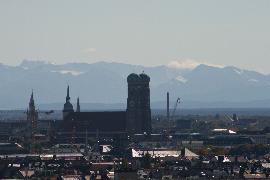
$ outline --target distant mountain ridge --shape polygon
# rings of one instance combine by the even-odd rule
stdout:
[[[146,72],[151,78],[151,98],[152,106],[157,108],[162,107],[165,100],[166,91],[170,91],[172,105],[178,96],[183,99],[183,107],[187,108],[222,107],[232,106],[238,107],[270,107],[270,76],[253,71],[245,70],[234,67],[215,67],[202,64],[193,69],[178,69],[166,66],[147,67],[120,63],[99,62],[90,64],[84,63],[69,63],[60,65],[39,61],[32,61],[24,60],[19,66],[11,66],[0,64],[0,109],[19,109],[26,108],[29,100],[31,89],[34,89],[36,104],[42,108],[57,107],[52,104],[63,104],[65,99],[67,83],[71,86],[71,100],[75,106],[75,100],[79,95],[81,103],[92,104],[92,108],[97,107],[105,107],[105,109],[110,109],[110,107],[116,107],[125,108],[127,93],[127,85],[126,78],[128,74]]]

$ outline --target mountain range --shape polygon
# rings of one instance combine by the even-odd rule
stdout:
[[[99,62],[90,64],[86,63],[78,63],[56,64],[40,61],[36,61],[24,60],[19,66],[11,66],[0,63],[0,109],[26,109],[32,89],[33,89],[37,106],[41,109],[61,109],[65,100],[67,84],[70,84],[71,96],[74,106],[78,96],[82,104],[82,109],[101,109],[124,109],[127,96],[127,84],[126,77],[131,73],[140,73],[144,72],[151,77],[150,88],[151,86],[151,102],[152,108],[165,108],[166,92],[169,91],[171,99],[171,107],[175,102],[178,96],[182,98],[182,108],[222,108],[226,107],[237,108],[250,108],[270,107],[270,75],[266,75],[255,71],[246,70],[231,66],[225,67],[217,67],[204,64],[199,65],[193,69],[176,68],[164,65],[152,67],[111,62]]]

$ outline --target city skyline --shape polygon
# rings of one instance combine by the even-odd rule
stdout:
[[[172,0],[168,1],[160,0],[78,0],[47,0],[43,1],[29,0],[8,0],[0,2],[0,171],[0,179],[80,179],[101,180],[139,179],[143,180],[214,179],[269,179],[270,175],[270,24],[270,0]]]

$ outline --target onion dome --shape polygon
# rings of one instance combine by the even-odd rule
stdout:
[[[150,81],[150,77],[144,73],[142,73],[139,75],[142,81],[150,82],[148,81]]]
[[[127,81],[129,82],[133,82],[141,80],[140,79],[139,75],[138,75],[134,73],[130,74],[127,78]]]

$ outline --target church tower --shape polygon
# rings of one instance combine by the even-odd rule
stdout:
[[[73,106],[70,102],[70,98],[71,100],[69,93],[69,85],[67,88],[67,92],[66,101],[64,105],[63,114],[63,121],[69,113],[74,112]]]
[[[138,75],[133,73],[134,74],[130,74],[127,78],[128,86],[127,111],[127,130],[130,134],[139,133],[151,133],[151,118],[150,97],[150,90],[149,86],[150,78],[149,76],[143,73]]]
[[[27,120],[29,124],[31,131],[31,136],[33,137],[34,134],[38,132],[36,132],[37,130],[37,125],[38,117],[38,113],[35,107],[35,105],[33,91],[32,92],[30,99],[29,106],[27,112]]]
[[[141,83],[140,100],[141,103],[140,110],[142,114],[142,131],[148,133],[146,134],[150,134],[152,130],[151,121],[151,116],[150,99],[150,89],[149,85],[150,81],[150,77],[144,73],[143,73],[139,75],[141,79]]]

